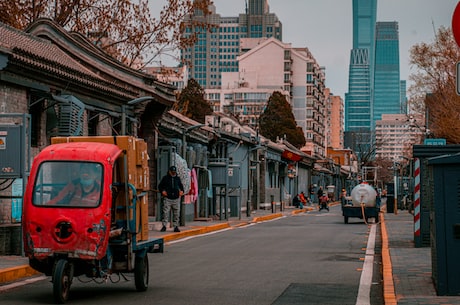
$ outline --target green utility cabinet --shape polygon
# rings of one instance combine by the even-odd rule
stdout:
[[[460,295],[460,153],[452,155],[446,155],[428,159],[428,170],[432,175],[434,183],[433,190],[434,207],[430,214],[431,224],[432,274],[433,279],[438,295]]]

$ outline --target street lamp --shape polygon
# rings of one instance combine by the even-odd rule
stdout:
[[[121,112],[122,116],[121,117],[121,133],[122,135],[126,135],[126,113],[127,105],[131,106],[132,105],[145,101],[149,100],[153,100],[154,98],[150,96],[143,96],[145,97],[141,97],[128,101],[126,105],[122,105],[121,108]]]
[[[393,165],[394,175],[394,214],[397,214],[398,212],[398,194],[399,188],[398,184],[399,182],[399,178],[398,176],[401,165],[398,161],[397,163],[394,159]]]
[[[187,133],[195,129],[197,129],[206,126],[206,124],[196,124],[198,125],[191,126],[187,128],[182,129],[182,156],[185,160],[186,158],[186,152],[187,146],[186,137]]]
[[[187,128],[183,128],[182,131],[182,156],[186,161],[187,159],[186,155],[187,149],[187,144],[186,139],[187,133],[195,129],[201,128],[202,127],[207,125],[205,124],[196,124],[198,125],[191,126]],[[185,206],[183,198],[181,199],[180,214],[180,224],[181,226],[185,226]]]
[[[407,121],[409,123],[409,127],[412,131],[416,129],[420,131],[424,141],[426,138],[430,138],[432,134],[429,128],[428,127],[428,121],[426,120],[425,126],[420,126],[417,122],[417,121],[413,115],[410,115]]]

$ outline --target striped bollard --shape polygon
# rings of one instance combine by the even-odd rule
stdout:
[[[420,160],[419,158],[415,158],[414,173],[414,178],[415,182],[414,189],[414,235],[415,243],[416,245],[421,243],[420,238],[420,210],[421,212],[420,205]]]

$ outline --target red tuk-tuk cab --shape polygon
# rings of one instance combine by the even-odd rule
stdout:
[[[25,255],[29,258],[30,266],[42,273],[52,276],[54,298],[57,303],[65,303],[69,296],[70,288],[73,278],[83,275],[93,279],[109,279],[113,276],[134,272],[135,286],[139,292],[147,289],[149,276],[148,257],[147,253],[163,252],[163,239],[148,239],[147,193],[132,181],[136,178],[133,168],[146,168],[145,164],[138,167],[129,163],[132,159],[129,154],[137,154],[135,147],[130,150],[122,149],[114,144],[97,142],[81,142],[84,138],[72,137],[65,140],[70,142],[50,145],[38,154],[34,160],[24,197],[23,218],[23,238]],[[119,142],[137,141],[131,137],[120,137]],[[116,137],[104,137],[110,139],[117,143]],[[142,229],[147,227],[147,233]]]

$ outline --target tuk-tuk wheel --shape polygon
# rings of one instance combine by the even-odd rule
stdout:
[[[348,224],[349,218],[348,216],[344,216],[344,223],[347,224]]]
[[[70,288],[72,281],[72,265],[65,259],[59,259],[55,266],[53,273],[52,279],[53,283],[53,293],[55,301],[59,304],[63,304],[67,301],[69,296]]]
[[[135,282],[136,290],[139,291],[146,291],[148,286],[149,278],[149,270],[148,257],[147,252],[143,257],[137,256],[136,255],[135,262],[135,271],[134,269]]]

